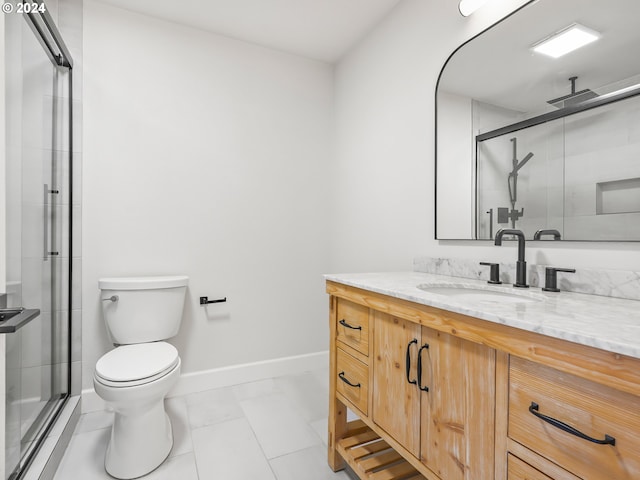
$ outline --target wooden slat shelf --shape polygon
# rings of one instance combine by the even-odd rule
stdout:
[[[426,480],[423,476],[410,464],[374,432],[361,421],[357,420],[348,424],[346,436],[337,442],[337,450],[354,472],[363,480]]]

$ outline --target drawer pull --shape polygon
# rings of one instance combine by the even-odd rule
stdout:
[[[615,438],[605,434],[604,440],[596,439],[585,434],[573,427],[561,421],[539,413],[539,405],[532,401],[529,408],[529,412],[544,421],[568,433],[597,444],[615,446]]]
[[[362,327],[360,326],[355,327],[351,325],[350,325],[343,319],[339,321],[339,324],[347,328],[355,330],[362,330]]]
[[[344,370],[338,374],[338,375],[341,380],[345,383],[352,387],[361,388],[361,383],[355,384],[352,383],[346,378]]]
[[[418,386],[420,390],[425,392],[429,392],[429,387],[427,386],[423,386],[421,381],[422,377],[422,354],[421,356],[422,351],[429,348],[429,344],[426,343],[419,349],[418,353],[417,374],[417,378]]]
[[[410,349],[412,344],[416,344],[417,346],[418,340],[414,338],[413,340],[409,342],[407,347],[406,354],[406,378],[408,383],[411,384],[417,385],[417,380],[411,380],[410,378],[411,356]]]

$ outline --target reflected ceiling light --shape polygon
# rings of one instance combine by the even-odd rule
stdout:
[[[488,0],[460,0],[459,5],[459,10],[461,14],[466,17],[470,15],[482,6]]]
[[[531,47],[533,51],[555,58],[558,58],[596,40],[601,37],[599,33],[579,24],[575,23],[571,25],[537,43]]]

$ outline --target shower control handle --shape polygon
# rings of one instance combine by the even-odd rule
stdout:
[[[105,298],[102,299],[103,303],[105,301],[117,302],[119,299],[120,298],[116,295],[112,295],[111,297]]]

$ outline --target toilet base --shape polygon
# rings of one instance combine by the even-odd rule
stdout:
[[[144,412],[139,412],[134,416],[129,416],[116,412],[105,459],[105,470],[112,476],[119,479],[128,480],[144,476],[159,467],[169,455],[173,445],[173,437],[171,423],[165,411],[162,399],[155,405]]]
[[[101,383],[98,378],[94,377],[94,387],[97,394],[113,408],[115,415],[104,463],[107,473],[113,477],[124,480],[128,480],[144,476],[159,467],[169,455],[173,445],[173,437],[172,426],[164,406],[164,398],[177,381],[180,374],[180,361],[175,368],[162,378],[145,384],[122,388],[107,386]]]

